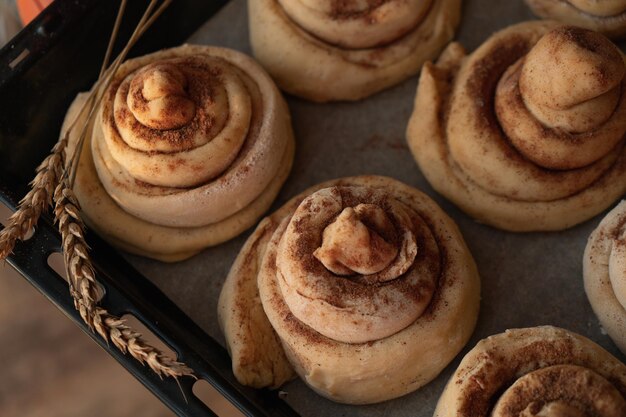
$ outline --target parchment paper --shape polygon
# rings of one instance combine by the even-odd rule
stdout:
[[[377,174],[391,176],[426,192],[457,222],[479,267],[482,284],[482,300],[478,325],[468,345],[438,378],[423,388],[402,398],[371,406],[345,406],[323,399],[297,380],[282,387],[288,394],[285,400],[304,416],[378,416],[382,415],[423,417],[431,416],[444,386],[465,353],[481,339],[509,328],[549,325],[560,326],[591,338],[623,361],[624,357],[601,329],[584,293],[582,274],[582,256],[588,236],[605,213],[565,232],[518,234],[503,232],[477,223],[432,190],[420,172],[406,145],[405,131],[412,108],[418,77],[414,76],[402,84],[357,103],[315,104],[287,96],[293,119],[297,148],[293,171],[274,205],[274,209],[308,186],[337,177],[362,174]],[[214,248],[210,248],[189,260],[171,265],[131,256],[130,261],[157,285],[211,336],[224,343],[216,318],[217,299],[223,282],[231,264],[248,235],[249,231],[238,238]],[[516,22],[534,18],[522,0],[465,0],[463,19],[457,38],[471,52],[493,32]],[[230,47],[250,54],[245,0],[233,0],[190,38],[188,42]]]

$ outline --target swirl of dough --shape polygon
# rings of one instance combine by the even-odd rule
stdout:
[[[599,319],[600,323],[622,352],[626,353],[626,202],[623,201],[610,212],[606,216],[592,233],[586,246],[583,263],[583,273],[586,293],[593,309]]]
[[[185,45],[127,61],[120,68],[105,93],[100,110],[92,124],[87,145],[83,149],[75,188],[89,225],[115,244],[131,252],[170,261],[186,258],[204,248],[230,239],[252,225],[270,205],[288,174],[293,158],[293,138],[287,106],[273,82],[254,60],[240,53],[225,48]],[[66,118],[66,126],[77,116],[73,107]]]
[[[253,78],[224,57],[189,53],[182,56],[164,57],[151,56],[127,62],[120,70],[107,92],[94,134],[97,139],[92,141],[95,165],[102,183],[109,194],[124,210],[137,217],[163,226],[196,227],[217,222],[237,212],[254,200],[271,181],[278,170],[288,142],[281,135],[274,136],[275,116],[272,111],[277,101],[271,92],[262,92]]]
[[[577,81],[585,87],[559,89],[554,85],[549,89],[537,79],[552,80],[566,73],[565,79],[595,79],[602,70],[607,72],[617,65],[609,60],[616,57],[622,68],[617,81],[618,99],[621,92],[624,64],[618,49],[601,35],[572,28],[558,28],[542,36],[543,32],[527,33],[527,39],[509,43],[508,50],[500,49],[500,43],[488,42],[471,57],[460,71],[457,90],[453,93],[447,132],[451,156],[459,166],[472,180],[491,193],[529,201],[548,201],[566,197],[588,187],[611,167],[622,150],[615,145],[622,142],[626,131],[626,93],[616,109],[615,101],[612,108],[606,109],[611,121],[604,124],[603,129],[593,128],[581,133],[576,132],[576,126],[557,124],[558,120],[547,120],[555,125],[542,123],[542,119],[559,119],[560,107],[571,113],[573,104],[583,102],[583,96],[601,95],[603,85],[593,85],[586,91],[577,92],[594,83]],[[588,36],[601,37],[614,50],[604,56],[576,45],[572,47],[572,40]],[[476,96],[488,98],[495,85],[495,103],[477,103]],[[593,120],[584,109],[577,109],[580,117]],[[554,94],[571,96],[554,104]],[[467,120],[477,119],[486,122],[468,126]],[[588,70],[594,64],[603,66],[598,71]],[[489,120],[495,109],[496,119]],[[514,64],[524,58],[524,65]],[[552,65],[565,61],[566,65]],[[600,151],[589,151],[598,147]]]
[[[139,181],[158,186],[182,188],[200,185],[218,176],[232,163],[242,146],[249,130],[252,110],[250,95],[241,76],[233,66],[220,58],[199,55],[180,58],[166,59],[147,65],[132,72],[118,84],[114,84],[109,90],[111,97],[115,91],[115,98],[104,102],[102,108],[102,126],[106,146],[112,157],[131,176]]]
[[[368,0],[356,1],[334,0],[317,1],[307,0],[278,0],[288,16],[307,31],[328,43],[351,49],[364,48],[371,48],[389,43],[405,35],[420,23],[428,11],[433,0]]]
[[[479,342],[464,358],[445,388],[436,408],[435,417],[480,417],[589,417],[593,416],[614,417],[626,415],[626,366],[595,343],[579,335],[562,329],[547,326],[533,328],[509,330],[504,333],[492,336]]]
[[[581,30],[568,27],[562,27],[544,35],[528,53],[522,66],[518,81],[521,96],[531,113],[542,123],[550,128],[560,128],[569,132],[580,133],[594,131],[615,115],[620,100],[621,86],[626,68],[620,52],[615,45],[606,38],[596,32]],[[503,93],[497,92],[497,96]]]
[[[437,189],[480,220],[504,229],[520,231],[537,230],[557,230],[571,226],[600,212],[626,190],[625,181],[616,178],[626,177],[624,162],[624,139],[626,131],[626,66],[621,52],[603,35],[582,29],[558,26],[550,22],[528,22],[513,26],[496,34],[468,57],[457,44],[452,46],[442,55],[437,66],[427,65],[420,80],[414,110],[407,131],[407,138],[416,160],[429,180]],[[444,176],[434,171],[449,171]]]
[[[551,31],[541,38],[528,54],[509,67],[502,76],[496,89],[495,107],[500,125],[515,148],[525,157],[544,168],[562,170],[581,168],[588,166],[608,155],[623,138],[626,131],[626,94],[621,94],[626,66],[619,50],[607,39],[598,33],[569,27],[563,27]],[[595,175],[590,175],[580,186],[587,186],[603,170],[597,170]]]
[[[564,23],[581,27],[600,32],[610,37],[619,38],[623,37],[626,33],[626,0],[526,0],[526,2],[535,14],[543,18],[557,20]]]
[[[279,386],[292,375],[284,370],[292,367],[317,393],[340,402],[359,404],[379,402],[406,394],[431,381],[452,359],[467,341],[476,322],[479,299],[479,279],[472,259],[456,226],[428,197],[414,189],[389,178],[364,176],[340,179],[318,185],[296,197],[260,224],[241,251],[224,285],[219,302],[219,319],[233,359],[233,370],[241,383],[258,387]]]
[[[424,61],[435,56],[452,37],[460,19],[461,0],[249,0],[250,41],[255,55],[277,82],[282,89],[290,93],[315,101],[357,100],[396,84],[419,71]]]
[[[306,198],[295,212],[285,228],[277,250],[276,262],[281,290],[287,305],[296,318],[324,336],[344,343],[363,343],[387,337],[407,327],[424,312],[433,295],[439,270],[439,255],[437,245],[429,231],[411,209],[401,202],[390,198],[383,192],[362,187],[334,187],[321,190]],[[416,232],[423,238],[421,250],[426,252],[415,262],[417,253]]]

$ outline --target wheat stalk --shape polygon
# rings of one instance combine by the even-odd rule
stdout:
[[[139,333],[129,328],[121,318],[112,315],[98,304],[99,287],[95,277],[95,272],[89,254],[89,248],[84,238],[85,226],[80,215],[80,206],[72,189],[82,148],[87,134],[87,129],[106,90],[130,49],[172,1],[166,0],[154,11],[158,0],[152,0],[123,50],[108,68],[107,67],[127,1],[122,0],[99,77],[78,117],[53,148],[51,153],[37,169],[36,177],[31,183],[31,188],[9,220],[7,227],[0,232],[0,259],[6,258],[12,251],[17,240],[23,240],[54,201],[54,216],[61,234],[63,251],[70,292],[76,309],[89,328],[97,333],[124,353],[128,353],[142,364],[147,364],[157,375],[171,377],[194,376],[192,369],[168,356],[146,342]],[[86,112],[87,116],[81,127],[80,135],[72,156],[66,161],[66,149],[70,132],[77,127],[77,122]]]
[[[84,224],[80,216],[80,206],[72,190],[69,186],[69,179],[65,176],[56,188],[54,197],[55,203],[55,217],[58,222],[62,238],[64,258],[68,276],[74,287],[72,294],[76,307],[85,322],[108,342],[112,342],[122,353],[128,353],[143,364],[147,364],[152,370],[160,376],[167,376],[177,378],[183,376],[193,376],[193,371],[182,363],[176,361],[150,345],[142,339],[141,334],[128,327],[123,320],[108,313],[107,310],[97,305],[98,291],[98,285],[95,279],[94,269],[88,254],[88,247],[84,238]]]

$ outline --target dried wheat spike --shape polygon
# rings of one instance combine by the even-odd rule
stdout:
[[[63,173],[65,158],[65,150],[67,143],[67,135],[64,135],[55,145],[51,152],[37,168],[35,177],[31,183],[31,189],[21,201],[17,209],[8,220],[8,224],[0,233],[0,259],[4,260],[11,254],[17,241],[23,240],[29,232],[37,223],[41,215],[51,205],[54,191]]]
[[[127,326],[122,319],[111,315],[105,310],[101,308],[97,308],[98,326],[102,326],[98,331],[101,335],[105,332],[108,336],[106,339],[111,341],[120,351],[129,353],[142,364],[146,364],[156,373],[161,377],[163,376],[176,378],[184,376],[190,376],[195,378],[193,370],[184,364],[173,359],[147,343],[138,332],[136,332]]]
[[[80,206],[71,188],[67,177],[63,177],[55,189],[54,196],[55,205],[54,214],[61,234],[64,259],[71,293],[78,311],[85,322],[93,331],[93,318],[95,314],[97,295],[97,287],[93,265],[88,255],[88,247],[84,238],[84,224],[80,216]]]
[[[193,371],[182,363],[178,362],[164,354],[144,341],[139,334],[125,325],[123,320],[110,314],[104,309],[97,306],[96,301],[98,296],[94,270],[88,252],[88,247],[84,238],[85,227],[80,215],[80,206],[69,184],[68,178],[64,177],[57,187],[54,194],[55,208],[55,218],[58,223],[62,238],[62,244],[66,268],[69,280],[73,288],[70,289],[75,305],[81,316],[90,328],[102,336],[105,340],[110,341],[123,353],[128,353],[143,364],[147,364],[150,368],[160,376],[167,376],[177,378],[183,376],[193,376]]]

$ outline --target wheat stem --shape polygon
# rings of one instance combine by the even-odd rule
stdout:
[[[76,148],[69,160],[68,164],[70,168],[68,174],[70,177],[70,187],[74,184],[80,152],[83,146],[87,133],[87,127],[94,116],[98,106],[119,67],[122,63],[131,49],[137,41],[162,13],[168,7],[172,0],[165,0],[153,14],[150,14],[158,2],[158,0],[151,0],[129,40],[123,49],[113,62],[110,67],[105,70],[92,89],[90,93],[89,100],[93,98],[93,102],[88,105],[89,109],[89,113],[83,124]],[[108,49],[111,49],[113,42],[110,40]],[[112,36],[116,36],[118,32],[114,31]]]
[[[109,41],[107,49],[104,57],[98,79],[102,78],[102,77],[109,64],[110,59],[112,52],[119,30],[121,24],[122,18],[126,9],[127,0],[122,0],[120,6]]]

